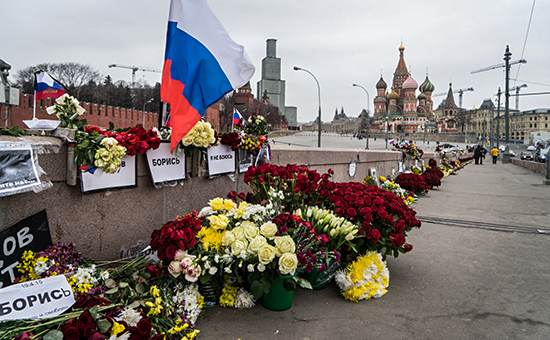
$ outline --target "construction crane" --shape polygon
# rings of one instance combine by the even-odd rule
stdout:
[[[501,68],[505,67],[506,64],[505,63],[502,63],[498,64],[483,68],[471,71],[471,74],[477,73],[485,71],[494,69]],[[521,63],[524,64],[528,62],[524,59],[520,59],[518,60],[509,62],[509,66]]]
[[[473,87],[469,87],[469,88],[455,90],[451,92],[455,93],[459,93],[459,107],[462,108],[462,97],[464,92],[473,91],[474,91],[474,89]],[[432,97],[446,95],[449,93],[447,92],[443,93],[440,93],[432,95]]]
[[[135,86],[135,75],[136,71],[141,71],[156,72],[160,73],[162,71],[161,70],[153,68],[136,66],[131,66],[116,64],[112,64],[107,67],[112,68],[114,68],[112,67],[131,69],[132,71],[132,90]]]
[[[519,110],[519,93],[520,89],[524,87],[528,87],[527,84],[521,84],[523,85],[516,86],[510,89],[510,91],[516,91],[516,110]]]

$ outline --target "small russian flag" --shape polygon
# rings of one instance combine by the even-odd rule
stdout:
[[[67,92],[46,72],[41,70],[35,74],[36,78],[36,83],[35,96],[36,100],[47,98],[57,98],[61,96]]]
[[[243,118],[241,114],[240,114],[236,108],[234,108],[233,119],[233,125],[238,125],[242,118]],[[243,124],[246,125],[246,122]]]

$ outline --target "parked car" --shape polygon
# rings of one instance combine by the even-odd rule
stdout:
[[[445,143],[443,144],[439,144],[439,146],[442,150],[454,147],[456,147],[456,146],[451,144]]]
[[[536,151],[536,147],[532,145],[531,145],[527,147],[527,151]]]
[[[443,152],[448,153],[454,152],[458,152],[462,151],[461,149],[455,146],[453,146],[442,150]]]
[[[548,148],[542,149],[538,149],[535,154],[534,159],[535,161],[540,162],[546,162],[548,151],[549,153],[550,147]]]
[[[533,160],[534,158],[533,153],[529,151],[525,151],[521,153],[520,159],[523,160]]]

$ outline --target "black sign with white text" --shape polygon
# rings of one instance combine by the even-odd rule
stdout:
[[[38,252],[43,250],[52,245],[51,237],[47,218],[46,209],[21,221],[10,227],[0,231],[1,248],[0,253],[0,288],[10,285],[20,274],[16,268],[22,255],[27,250]]]

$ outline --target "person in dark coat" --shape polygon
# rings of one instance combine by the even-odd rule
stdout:
[[[481,156],[481,149],[480,145],[477,145],[474,151],[473,157],[476,165],[479,164],[480,159],[482,159]]]

